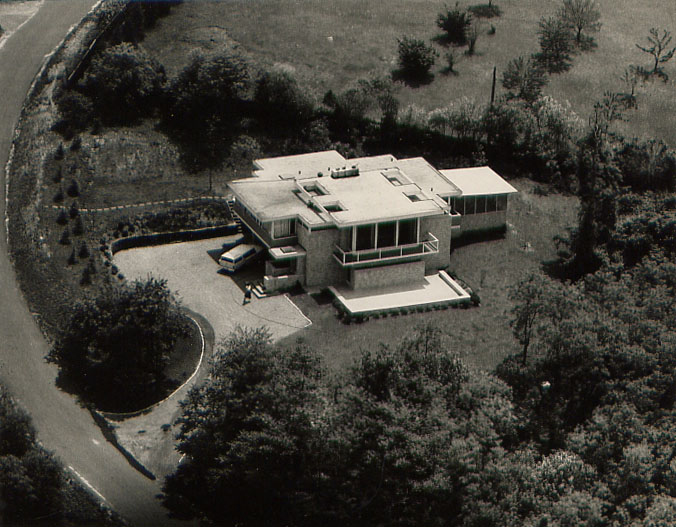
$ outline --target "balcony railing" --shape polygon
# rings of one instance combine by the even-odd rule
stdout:
[[[439,241],[433,234],[427,233],[424,239],[417,243],[373,249],[369,249],[354,251],[345,251],[337,245],[334,249],[334,256],[342,266],[350,266],[372,262],[378,262],[390,260],[396,260],[411,259],[439,252]]]

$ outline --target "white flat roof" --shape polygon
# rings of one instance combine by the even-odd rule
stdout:
[[[449,181],[461,190],[463,196],[490,195],[516,193],[518,191],[488,166],[470,168],[450,169],[440,171]]]
[[[342,168],[350,163],[340,154],[334,150],[326,151],[295,155],[278,157],[258,159],[254,161],[254,166],[259,170],[254,171],[255,176],[264,179],[280,179],[293,178],[300,179],[316,177],[320,171],[327,176],[331,169]]]

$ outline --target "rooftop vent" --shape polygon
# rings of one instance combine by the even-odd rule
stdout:
[[[359,176],[359,169],[355,164],[350,168],[345,167],[337,169],[333,169],[331,172],[331,177],[335,179],[340,178],[354,177]]]

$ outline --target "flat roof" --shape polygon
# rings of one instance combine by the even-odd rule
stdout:
[[[454,183],[443,176],[443,172],[436,169],[422,157],[416,157],[407,159],[399,160],[397,166],[403,170],[408,177],[414,181],[421,187],[443,197],[450,196],[459,196],[461,192],[459,188]]]
[[[469,168],[449,169],[440,171],[448,180],[462,191],[462,196],[490,195],[515,193],[519,191],[511,185],[489,167],[487,166]]]
[[[258,159],[254,161],[254,166],[258,169],[254,171],[255,176],[266,179],[284,179],[291,178],[302,179],[312,177],[317,177],[318,173],[328,174],[331,169],[341,168],[345,166],[349,163],[341,154],[334,150],[326,151],[295,155]]]

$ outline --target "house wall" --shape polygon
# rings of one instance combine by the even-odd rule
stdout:
[[[352,274],[351,286],[354,290],[375,287],[386,287],[407,284],[413,284],[423,280],[425,273],[425,262],[421,261],[414,262],[360,269],[355,269]]]
[[[459,231],[460,234],[476,231],[486,231],[502,229],[506,226],[506,211],[499,211],[497,212],[468,215],[462,217],[461,229]]]
[[[424,256],[425,268],[428,273],[439,269],[446,268],[450,263],[450,254],[452,223],[451,216],[447,215],[435,216],[421,218],[420,234],[422,238],[428,232],[434,235],[439,241],[439,252],[436,254],[432,254]]]
[[[306,250],[305,267],[304,271],[305,281],[304,285],[311,287],[333,285],[339,285],[344,283],[346,274],[333,256],[334,248],[339,239],[339,229],[328,229],[309,232],[305,227],[300,227],[297,232],[299,244]],[[299,274],[302,269],[298,269]]]

